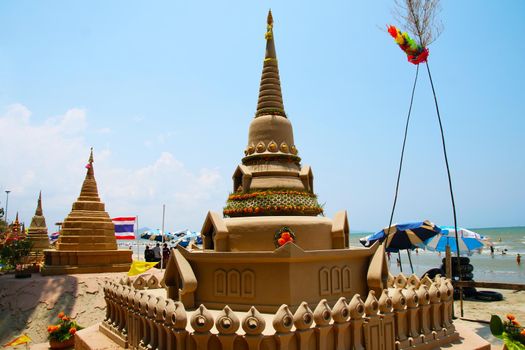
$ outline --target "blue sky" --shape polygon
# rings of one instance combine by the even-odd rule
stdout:
[[[382,28],[393,21],[390,1],[363,3],[336,1],[328,3],[293,1],[172,2],[106,1],[73,2],[4,1],[0,3],[0,175],[0,206],[5,206],[4,189],[10,189],[9,218],[16,211],[29,224],[40,188],[43,192],[44,210],[49,226],[65,218],[78,195],[90,146],[95,147],[95,169],[101,197],[111,216],[139,215],[141,226],[160,227],[163,202],[167,207],[166,224],[169,229],[200,229],[207,210],[220,211],[231,188],[231,176],[246,147],[248,127],[255,110],[265,44],[264,39],[266,12],[271,6],[275,21],[274,30],[286,111],[294,127],[295,140],[304,163],[313,167],[316,191],[329,217],[342,208],[348,210],[351,230],[376,230],[388,224],[406,115],[415,68]],[[460,226],[473,227],[525,225],[525,164],[523,136],[525,129],[525,77],[524,2],[442,1],[443,34],[430,47],[430,64],[438,96],[444,125]],[[426,219],[445,225],[452,224],[451,207],[438,127],[428,78],[422,69],[417,88],[395,221]]]

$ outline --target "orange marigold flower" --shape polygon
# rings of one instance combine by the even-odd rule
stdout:
[[[523,336],[525,336],[525,329],[522,329],[523,330],[519,333]]]
[[[62,319],[62,321],[67,321],[70,319],[66,316],[63,316]]]
[[[510,321],[515,320],[515,316],[512,314],[507,314],[506,316]]]
[[[519,327],[521,326],[519,322],[514,319],[514,320],[511,321],[511,322],[514,326]]]
[[[58,318],[61,319],[65,316],[64,312],[60,312],[58,315]]]
[[[74,327],[73,327],[69,329],[69,333],[73,335],[74,334],[76,333],[77,329]]]

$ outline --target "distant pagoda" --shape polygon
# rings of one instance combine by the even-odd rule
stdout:
[[[313,187],[313,175],[310,166],[301,167],[298,151],[294,142],[292,125],[285,113],[273,32],[273,18],[270,10],[267,17],[266,47],[256,112],[249,129],[248,144],[244,152],[245,156],[233,174],[233,192],[228,198],[223,214],[228,217],[253,216],[317,216],[323,212],[322,208],[318,203]]]
[[[91,149],[86,176],[82,186],[81,193],[77,200],[72,206],[72,210],[63,222],[59,238],[55,250],[45,250],[45,265],[42,271],[43,275],[61,274],[107,272],[119,272],[129,270],[132,252],[128,250],[118,250],[114,230],[114,225],[109,215],[105,210],[105,205],[99,198],[97,185],[94,174],[93,159],[93,150]]]
[[[37,207],[35,213],[31,221],[30,226],[28,230],[28,237],[32,243],[32,251],[37,253],[41,253],[44,249],[48,249],[50,247],[48,235],[48,231],[45,218],[43,214],[42,205],[42,196],[41,191],[38,198]]]

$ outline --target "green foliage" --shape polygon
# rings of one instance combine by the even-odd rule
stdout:
[[[6,269],[12,269],[16,268],[16,265],[20,263],[24,257],[28,256],[30,251],[32,247],[32,242],[27,238],[20,239],[14,238],[7,238],[3,246],[0,251],[0,262],[8,268]]]
[[[57,325],[50,325],[47,327],[48,335],[48,339],[59,342],[63,342],[73,337],[75,333],[79,330],[84,329],[75,322],[77,321],[72,320],[62,312],[58,314],[59,321]]]
[[[5,215],[4,208],[0,208],[0,233],[2,233],[6,231],[7,226],[5,220]]]
[[[492,334],[498,338],[502,339],[509,350],[525,350],[525,330],[516,319],[514,315],[510,314],[507,314],[506,319],[503,323],[500,317],[496,315],[492,315],[490,322],[490,329]]]
[[[504,329],[503,324],[503,323],[500,317],[496,315],[492,315],[491,317],[490,324],[490,329],[492,334],[500,339]]]

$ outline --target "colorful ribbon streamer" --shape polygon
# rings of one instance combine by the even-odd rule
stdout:
[[[410,37],[406,32],[402,32],[394,26],[390,25],[391,26],[387,26],[387,30],[401,49],[406,53],[408,61],[413,64],[417,65],[423,62],[426,62],[429,54],[428,48],[423,47]]]

